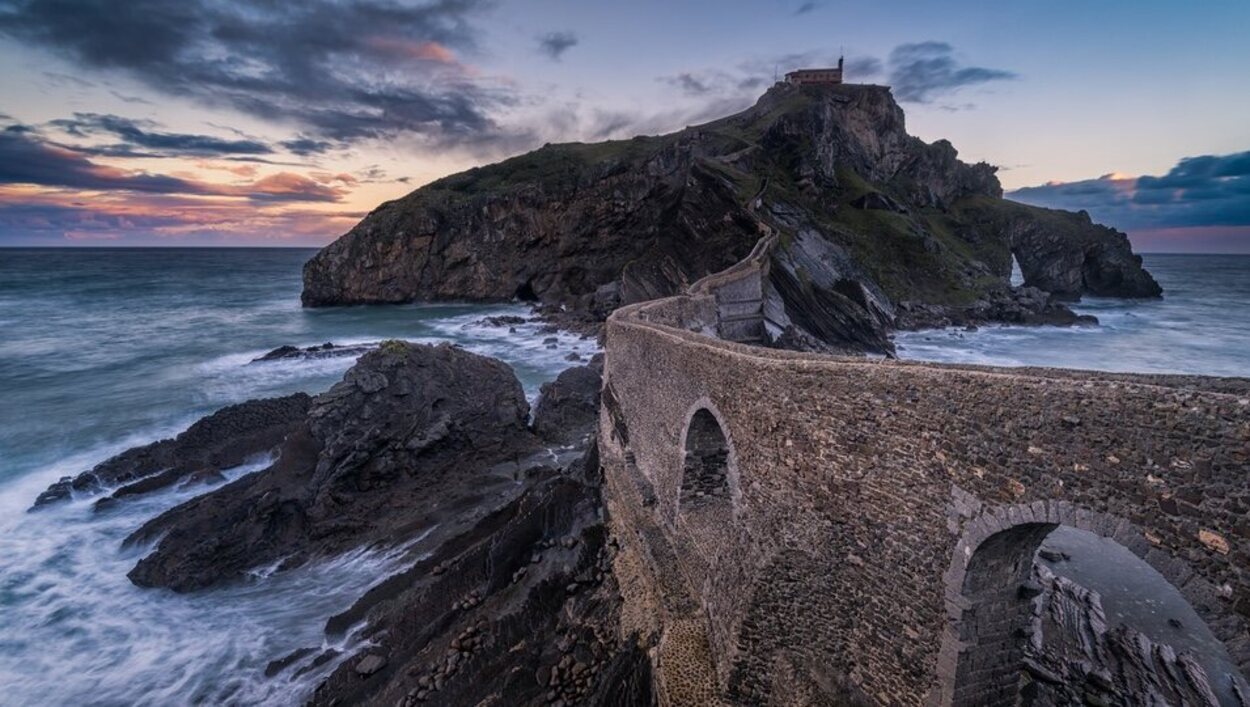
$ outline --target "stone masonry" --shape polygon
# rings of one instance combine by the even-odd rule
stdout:
[[[647,636],[663,704],[857,704],[890,705],[1014,704],[1013,682],[1020,673],[1020,630],[1028,618],[1024,590],[1037,546],[1049,531],[1064,524],[1114,539],[1160,571],[1190,602],[1246,674],[1250,666],[1250,380],[939,365],[831,357],[760,348],[718,339],[717,295],[706,291],[621,308],[608,320],[600,439],[610,520],[623,548],[615,564],[626,603],[623,632]]]

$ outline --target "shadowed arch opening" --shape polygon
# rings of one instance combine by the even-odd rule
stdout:
[[[740,488],[737,484],[737,466],[734,444],[725,424],[725,419],[705,397],[690,408],[681,437],[681,476],[672,508],[676,525],[686,537],[700,547],[700,552],[711,552],[715,547],[715,538],[725,532],[725,523],[735,519]]]
[[[1027,524],[997,533],[980,545],[969,560],[962,588],[962,596],[967,606],[958,624],[958,640],[965,648],[960,652],[955,674],[955,685],[952,704],[959,707],[982,705],[1010,705],[1018,703],[1025,644],[1023,640],[1032,615],[1032,599],[1037,595],[1031,587],[1034,557],[1042,541],[1057,526],[1050,524]]]
[[[683,512],[690,512],[724,503],[726,508],[730,508],[730,495],[729,472],[730,452],[728,440],[717,419],[707,408],[699,408],[691,418],[686,435],[682,478],[680,492],[680,507]]]
[[[958,648],[949,703],[955,705],[1044,705],[1074,703],[1119,704],[1119,698],[1143,704],[1161,700],[1165,704],[1236,705],[1247,685],[1225,647],[1182,594],[1166,577],[1115,539],[1064,523],[1026,522],[998,528],[978,545],[960,545],[967,558],[959,593],[959,611],[954,626]]]

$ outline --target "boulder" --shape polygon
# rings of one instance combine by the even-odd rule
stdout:
[[[553,381],[542,385],[535,409],[533,428],[536,433],[545,440],[556,444],[571,444],[583,441],[596,431],[602,380],[603,356],[599,354],[592,358],[590,364],[567,369]]]
[[[368,654],[358,662],[355,669],[358,674],[363,677],[369,676],[377,672],[386,666],[387,662],[386,658],[377,654]]]

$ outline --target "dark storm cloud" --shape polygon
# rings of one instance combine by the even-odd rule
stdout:
[[[176,211],[165,213],[136,213],[113,214],[90,208],[83,204],[7,203],[0,202],[0,231],[7,237],[41,235],[60,239],[67,232],[87,231],[104,232],[131,232],[164,228],[183,225],[185,219]]]
[[[305,0],[296,4],[265,0],[127,0],[0,0],[0,34],[60,53],[89,68],[123,72],[162,92],[231,107],[265,118],[299,123],[320,138],[344,141],[412,133],[437,141],[457,141],[497,130],[488,111],[511,100],[509,95],[475,83],[453,52],[474,50],[476,33],[469,20],[485,4],[479,0],[441,0],[419,5],[404,5],[386,0]]]
[[[204,156],[238,154],[269,154],[274,151],[269,145],[254,139],[233,140],[204,135],[160,132],[155,130],[156,124],[150,121],[140,121],[109,114],[75,113],[73,118],[55,120],[48,123],[78,137],[106,134],[119,138],[123,141],[116,154],[137,148],[143,148],[164,155],[187,155]]]
[[[66,202],[8,203],[0,199],[0,244],[31,245],[66,242],[117,241],[133,244],[183,242],[192,243],[237,242],[240,238],[257,242],[296,241],[324,242],[364,216],[356,212],[329,212],[296,207],[282,207],[177,196],[146,195],[121,202],[90,203]]]
[[[963,87],[1016,78],[1016,73],[1004,70],[962,66],[955,60],[953,47],[945,42],[927,41],[900,45],[891,52],[889,59],[889,80],[895,95],[902,101],[926,103]]]
[[[354,178],[360,183],[397,183],[406,184],[411,181],[411,177],[405,176],[394,178],[389,177],[388,173],[378,165],[370,165],[366,167],[358,170],[354,174]]]
[[[306,137],[301,137],[285,141],[280,143],[283,147],[293,154],[301,156],[306,156],[323,154],[335,148],[335,144],[328,141],[318,140]]]
[[[143,193],[206,196],[244,197],[257,201],[274,202],[338,201],[343,193],[341,189],[326,186],[306,177],[286,172],[266,176],[246,185],[221,185],[159,174],[129,171],[95,163],[83,154],[72,149],[48,143],[29,132],[7,128],[0,135],[0,184],[18,184],[97,191],[119,191]]]
[[[26,184],[99,190],[122,190],[158,193],[204,193],[194,182],[173,177],[141,173],[133,174],[95,164],[81,154],[67,149],[47,144],[26,133],[6,129],[0,136],[0,184]]]
[[[539,50],[554,60],[559,60],[564,53],[579,43],[579,39],[571,32],[565,31],[549,32],[538,38]]]
[[[1046,207],[1088,211],[1096,219],[1124,229],[1137,228],[1145,229],[1217,226],[1250,226],[1250,151],[1222,156],[1202,156],[1185,158],[1163,176],[1123,177],[1108,175],[1095,179],[1028,187],[1011,192],[1008,197],[1022,202]]]

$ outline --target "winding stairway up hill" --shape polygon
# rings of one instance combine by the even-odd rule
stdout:
[[[591,144],[559,144],[439,180],[380,207],[305,265],[303,303],[309,306],[425,300],[530,300],[563,306],[590,319],[601,319],[618,305],[674,294],[698,279],[742,260],[765,235],[775,235],[768,254],[766,296],[780,301],[787,315],[770,323],[769,339],[800,348],[888,350],[890,328],[982,320],[1069,324],[1074,318],[1056,301],[1090,295],[1157,297],[1161,291],[1121,232],[1091,223],[1088,215],[1037,208],[1005,200],[993,166],[960,162],[950,142],[927,143],[906,133],[903,113],[886,86],[800,87],[778,84],[742,113],[667,135]],[[1008,283],[1014,254],[1030,287],[1014,292]]]

